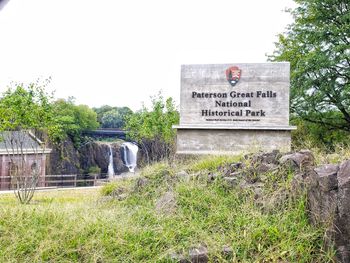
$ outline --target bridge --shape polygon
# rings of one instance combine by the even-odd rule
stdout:
[[[99,129],[93,130],[83,132],[83,135],[85,135],[96,138],[97,137],[116,137],[121,139],[126,140],[126,137],[127,131],[122,130],[113,128],[103,128]]]

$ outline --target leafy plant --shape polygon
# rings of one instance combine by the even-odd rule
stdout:
[[[101,168],[97,166],[91,166],[90,168],[89,166],[88,173],[89,174],[100,174],[101,172]]]
[[[152,161],[168,158],[174,153],[175,145],[175,138],[176,132],[171,126],[178,123],[179,119],[179,114],[175,106],[173,99],[169,98],[165,101],[160,93],[158,96],[152,97],[152,109],[149,110],[143,106],[143,109],[129,116],[126,122],[126,129],[128,132],[128,137],[143,145],[145,149],[148,153]]]
[[[99,108],[93,108],[93,109],[97,114],[97,119],[100,124],[102,128],[117,128],[122,129],[124,128],[126,119],[133,112],[127,107],[112,107],[108,105],[105,105]]]
[[[112,194],[118,187],[118,184],[114,182],[109,182],[111,183],[108,183],[102,186],[102,188],[100,190],[100,194],[103,196],[108,196]]]
[[[348,0],[338,0],[340,1],[328,0],[321,1],[315,0],[294,0],[299,6],[294,10],[288,10],[294,16],[295,22],[289,26],[287,32],[279,36],[279,41],[276,45],[276,51],[268,58],[273,61],[289,61],[291,64],[291,108],[292,112],[308,122],[315,123],[319,125],[318,127],[325,127],[329,130],[340,129],[338,130],[350,131],[350,50],[350,18],[349,20],[350,6]]]
[[[52,95],[47,94],[44,88],[47,83],[42,86],[37,83],[33,83],[27,86],[20,84],[5,91],[0,99],[0,134],[2,141],[7,153],[7,156],[10,161],[9,174],[11,177],[12,186],[15,187],[15,194],[19,201],[26,204],[30,202],[35,192],[42,169],[41,165],[42,161],[42,156],[46,153],[45,149],[49,138],[53,136],[59,136],[61,131],[57,123],[51,103]],[[34,135],[41,136],[41,141]]]
[[[66,136],[70,136],[76,146],[81,142],[82,132],[86,130],[93,130],[99,127],[99,123],[97,121],[97,114],[91,109],[85,105],[75,105],[74,98],[70,97],[70,98],[66,100],[62,99],[56,100],[53,104],[54,113],[56,117],[57,123],[59,127],[62,132],[57,136],[56,140],[63,140]]]

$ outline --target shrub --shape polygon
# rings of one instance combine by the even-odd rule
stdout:
[[[88,173],[89,174],[100,174],[101,172],[101,168],[97,166],[91,166],[90,168],[89,166]]]
[[[102,188],[100,190],[100,194],[103,196],[109,196],[113,194],[113,192],[117,190],[118,186],[119,185],[115,182],[112,182],[108,183],[102,186]]]
[[[172,125],[177,124],[179,120],[179,114],[174,104],[173,98],[168,98],[165,102],[160,93],[159,95],[152,98],[152,110],[150,111],[145,107],[141,110],[129,116],[126,122],[126,130],[128,130],[128,135],[129,139],[134,140],[142,146],[143,150],[147,151],[150,161],[156,161],[164,159],[169,159],[174,154],[175,146],[175,140],[176,132],[172,127]]]
[[[219,156],[207,156],[189,166],[189,170],[193,172],[196,172],[204,170],[210,171],[214,171],[215,170],[219,167],[230,163],[237,162],[240,158],[239,156],[223,155]]]

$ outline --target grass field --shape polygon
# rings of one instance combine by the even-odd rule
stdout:
[[[305,196],[290,198],[272,208],[267,209],[256,203],[253,192],[229,187],[219,178],[210,183],[199,175],[188,180],[178,180],[175,175],[179,168],[203,174],[228,160],[212,159],[179,166],[162,163],[144,169],[141,176],[148,179],[146,186],[136,188],[134,179],[117,182],[99,189],[43,192],[38,192],[30,205],[20,205],[12,195],[0,195],[0,262],[171,262],[170,255],[174,253],[188,255],[188,249],[202,245],[207,247],[210,261],[223,262],[331,262],[334,252],[323,250],[323,228],[313,228],[307,220]],[[263,189],[266,198],[273,198],[276,192],[287,191],[290,187],[290,177],[276,178],[272,177],[268,180],[274,181]],[[165,193],[172,193],[175,200],[174,204],[159,210],[156,205]],[[233,250],[230,255],[223,255],[222,250],[225,245]],[[113,191],[123,195],[110,196]]]

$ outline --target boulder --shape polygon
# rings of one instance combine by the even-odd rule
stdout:
[[[190,261],[186,259],[184,255],[178,253],[172,252],[174,253],[171,253],[169,257],[170,257],[171,262],[184,263],[190,263]]]
[[[296,170],[305,171],[314,166],[315,163],[313,155],[311,151],[307,150],[303,150],[301,151],[285,155],[280,158],[279,161],[280,164],[292,169],[292,170]]]
[[[278,166],[272,163],[271,164],[269,163],[259,163],[261,164],[257,164],[256,167],[253,168],[254,172],[258,174],[262,174],[273,171],[273,170],[277,169]]]
[[[165,193],[157,200],[156,204],[155,209],[158,214],[161,214],[166,215],[174,213],[176,209],[176,198],[174,192],[170,191],[169,191]]]
[[[241,171],[237,172],[234,172],[229,174],[229,177],[234,177],[239,178],[237,177],[241,177],[245,174]]]
[[[337,258],[339,262],[350,262],[350,223],[350,159],[338,165],[329,164],[320,166],[304,174],[307,184],[308,194],[307,192],[309,214],[311,222],[317,225],[322,224],[327,227],[326,236],[327,238],[326,243],[329,245],[335,245],[337,252]]]
[[[258,164],[262,163],[267,164],[278,164],[278,160],[281,156],[280,152],[278,150],[274,150],[274,151],[267,153],[260,153],[253,155],[251,159],[251,163],[254,164],[258,163]]]
[[[176,174],[176,177],[181,180],[188,181],[190,179],[190,175],[185,171],[183,170],[179,172]]]
[[[338,182],[339,188],[350,188],[350,160],[346,160],[348,161],[345,161],[340,165],[338,175]]]
[[[222,250],[222,254],[223,258],[228,259],[232,258],[233,256],[233,250],[230,246],[224,245],[226,246],[223,246]]]
[[[241,162],[236,162],[238,163],[233,163],[229,165],[224,165],[218,168],[218,171],[224,176],[229,176],[229,175],[238,171],[239,171],[245,167],[245,165]]]
[[[327,164],[322,166],[321,166],[314,169],[316,173],[316,178],[319,185],[322,189],[325,192],[337,189],[338,188],[338,184],[337,173],[339,169],[339,165]]]
[[[208,182],[211,182],[220,177],[221,176],[217,173],[213,173],[212,172],[208,173]]]
[[[207,263],[209,260],[208,255],[208,251],[206,247],[201,245],[201,246],[195,248],[191,248],[189,251],[189,253],[190,261],[193,263]]]
[[[149,184],[149,179],[148,179],[144,177],[141,177],[137,179],[135,183],[134,189],[135,191],[139,191],[143,189],[143,188]]]
[[[224,177],[223,180],[229,185],[227,186],[233,187],[237,186],[239,183],[240,182],[238,178],[234,177]]]

